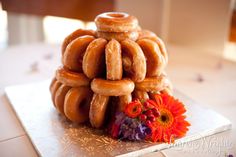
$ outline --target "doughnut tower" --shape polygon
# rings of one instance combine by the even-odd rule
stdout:
[[[58,112],[66,117],[73,122],[82,123],[89,120],[92,126],[96,128],[102,127],[106,116],[110,116],[107,112],[109,105],[114,104],[113,107],[117,111],[121,111],[125,109],[126,104],[137,98],[141,100],[145,100],[152,96],[152,93],[166,92],[171,95],[171,85],[164,71],[168,61],[168,58],[165,46],[161,39],[154,33],[140,28],[138,21],[135,17],[125,13],[115,12],[109,12],[98,15],[95,19],[95,23],[97,27],[96,31],[90,30],[78,29],[65,38],[62,45],[62,66],[58,68],[50,86],[50,90],[53,103]]]

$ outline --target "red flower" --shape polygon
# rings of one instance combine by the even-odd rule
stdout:
[[[156,120],[156,121],[151,124],[152,134],[151,138],[154,142],[158,141],[165,142],[173,142],[174,138],[177,137],[179,138],[184,136],[188,130],[188,126],[190,126],[190,122],[189,124],[185,119],[187,117],[183,115],[186,111],[183,104],[178,100],[174,98],[174,97],[167,94],[163,94],[159,95],[157,93],[154,97],[156,102],[157,109],[159,110],[160,114],[160,115]]]
[[[141,105],[140,101],[136,100],[131,102],[127,105],[126,106],[126,107],[124,111],[126,115],[132,118],[134,118],[138,116],[142,111],[142,103]]]
[[[151,109],[155,107],[156,107],[156,105],[155,101],[148,99],[148,101],[147,99],[145,103],[144,101],[144,105],[145,109]]]
[[[161,95],[155,94],[154,96],[154,100],[156,105],[155,105],[158,109],[163,103],[163,101]]]
[[[119,125],[118,125],[114,123],[113,122],[111,129],[111,135],[113,138],[117,138],[118,137],[119,129]]]

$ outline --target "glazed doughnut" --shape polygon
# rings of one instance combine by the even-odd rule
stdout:
[[[56,77],[58,81],[68,86],[74,87],[83,86],[88,86],[90,82],[88,78],[82,73],[78,73],[67,70],[64,68],[61,67],[57,69],[56,73]]]
[[[100,128],[103,124],[105,117],[105,115],[107,107],[109,100],[109,96],[105,96],[98,94],[94,93],[91,103],[89,112],[89,116],[90,122],[93,127]]]
[[[161,92],[162,93],[166,93],[170,95],[173,95],[173,88],[172,84],[168,78],[166,81],[167,85],[166,86]]]
[[[118,80],[122,79],[122,75],[123,71],[122,66],[121,47],[119,43],[119,42],[114,39],[111,39],[107,45],[106,44],[105,55],[106,64],[107,78],[109,80]]]
[[[124,71],[127,71],[127,73],[130,72],[131,74],[132,68],[132,62],[130,58],[131,57],[127,57],[129,56],[123,54],[122,57],[122,63]]]
[[[84,35],[88,35],[95,36],[95,31],[93,30],[77,29],[77,30],[68,35],[64,40],[62,44],[62,55],[63,55],[65,51],[68,44],[72,41],[79,37]]]
[[[138,21],[136,18],[136,17],[129,15],[125,13],[119,12],[109,12],[98,15],[95,19],[95,23],[98,31],[107,32],[125,32],[137,30],[138,25]]]
[[[130,39],[134,41],[136,41],[138,38],[138,33],[137,31],[125,32],[104,32],[98,31],[97,34],[98,37],[104,38],[108,40],[115,39],[118,41],[122,41],[126,39]]]
[[[155,36],[145,36],[147,37],[139,38],[140,39],[149,39],[157,43],[163,56],[164,56],[166,64],[168,63],[168,56],[166,48],[164,43],[159,37]]]
[[[158,76],[161,74],[166,64],[165,59],[160,51],[159,46],[153,41],[149,39],[145,39],[145,38],[137,41],[137,42],[143,51],[144,54],[146,58],[147,69],[147,73],[146,75],[147,77]]]
[[[129,39],[127,39],[121,42],[123,62],[124,70],[127,74],[127,75],[131,77],[131,78],[134,82],[138,82],[142,81],[145,77],[146,73],[146,60],[142,50],[139,45],[135,42]],[[126,63],[129,62],[129,64]],[[126,61],[129,60],[131,61]]]
[[[148,37],[156,37],[157,35],[155,33],[148,30],[142,30],[138,31],[139,35],[138,39],[142,39]]]
[[[52,81],[51,81],[49,89],[52,94],[52,88],[56,82],[56,80],[57,82],[56,77],[53,77]]]
[[[173,88],[171,83],[169,79],[166,79],[165,81],[165,85],[163,89],[159,91],[154,91],[147,93],[150,95],[148,96],[152,98],[150,99],[154,99],[153,93],[154,94],[159,93],[157,94],[166,93],[170,95],[173,95]],[[165,77],[166,77],[166,75],[162,75]]]
[[[73,87],[75,88],[71,88],[67,93],[65,97],[64,106],[64,112],[67,118],[72,121],[74,122],[81,123],[87,121],[89,117],[89,112],[90,104],[92,96],[92,92],[89,88],[85,87]]]
[[[131,102],[132,100],[132,95],[130,94],[126,94],[128,95],[120,96],[119,95],[118,106],[117,110],[120,111],[124,111],[125,108],[127,104]]]
[[[52,85],[51,90],[51,95],[52,101],[54,106],[56,107],[55,102],[55,98],[56,92],[58,89],[58,88],[63,84],[58,81],[57,81]]]
[[[77,38],[70,43],[67,47],[64,54],[63,53],[62,59],[63,65],[70,70],[80,72],[82,72],[82,61],[84,53],[86,49],[90,42],[92,42],[95,38],[92,36],[86,35]]]
[[[152,77],[146,78],[141,82],[136,83],[135,86],[136,89],[139,90],[147,92],[158,92],[164,89],[168,84],[168,79],[163,75],[161,75],[157,77]]]
[[[165,93],[170,95],[174,95],[173,94],[171,87],[170,89],[169,86],[165,87],[162,91],[159,92],[161,93]]]
[[[134,89],[134,82],[129,79],[115,80],[117,81],[106,80],[95,78],[91,83],[91,89],[94,90],[92,91],[101,95],[108,96],[120,96],[130,94]]]
[[[70,89],[72,87],[67,86],[63,84],[58,88],[58,89],[55,94],[55,105],[57,109],[60,113],[64,115],[64,104],[65,96]]]
[[[148,93],[144,91],[136,90],[134,90],[133,95],[134,99],[137,98],[142,101],[144,101],[148,99],[149,99]]]
[[[105,68],[105,47],[107,43],[108,42],[104,39],[100,38],[93,40],[88,46],[84,55],[82,65],[83,71],[88,78],[92,78],[91,79],[100,75],[103,73],[103,69]]]

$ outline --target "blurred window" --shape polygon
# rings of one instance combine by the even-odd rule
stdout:
[[[93,22],[86,22],[86,23],[80,20],[71,19],[58,17],[50,16],[46,16],[43,21],[43,23],[45,38],[46,42],[51,43],[61,43],[65,37],[73,31],[79,28],[94,29],[95,29],[95,26]]]
[[[6,12],[2,10],[1,3],[0,4],[0,49],[6,48],[7,46],[7,14]]]

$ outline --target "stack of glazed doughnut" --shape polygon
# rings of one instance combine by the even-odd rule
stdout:
[[[171,84],[164,72],[164,68],[166,67],[168,60],[166,49],[162,40],[153,33],[149,31],[140,29],[136,18],[125,13],[111,12],[98,15],[95,19],[95,23],[97,27],[97,31],[78,29],[66,37],[62,45],[62,66],[57,69],[55,77],[51,82],[50,89],[54,106],[59,112],[73,122],[82,123],[89,120],[92,126],[99,129],[104,123],[108,108],[111,103],[116,104],[116,110],[122,111],[128,103],[137,98],[141,100],[145,100],[152,96],[152,93],[166,92],[171,95]]]

